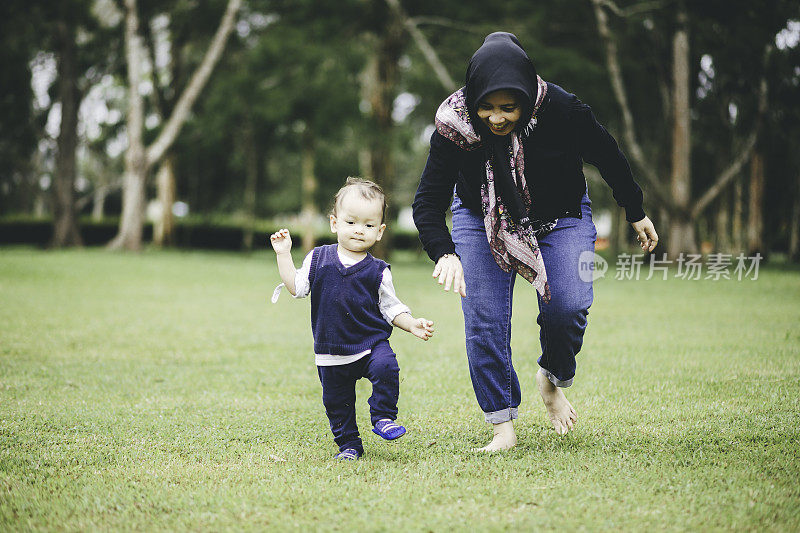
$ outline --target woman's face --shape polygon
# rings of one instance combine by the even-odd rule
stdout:
[[[513,131],[516,124],[521,119],[522,107],[517,97],[514,92],[507,90],[499,90],[490,93],[479,102],[477,108],[477,115],[495,135],[506,136]]]

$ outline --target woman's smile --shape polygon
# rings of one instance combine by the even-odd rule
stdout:
[[[507,135],[512,131],[521,117],[522,111],[522,107],[517,96],[514,92],[507,90],[499,90],[490,93],[479,102],[477,108],[477,114],[484,124],[496,135]]]

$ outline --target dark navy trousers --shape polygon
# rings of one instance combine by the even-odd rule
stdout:
[[[467,297],[460,299],[465,322],[466,348],[471,379],[477,400],[488,422],[499,423],[516,418],[521,398],[520,384],[512,363],[511,348],[511,318],[516,272],[506,273],[496,263],[489,248],[483,217],[464,207],[456,195],[452,205],[453,223],[452,236],[464,269]],[[591,202],[587,192],[581,201],[582,218],[561,218],[553,230],[537,240],[545,266],[552,299],[548,304],[538,298],[541,353],[538,362],[544,373],[557,387],[569,387],[572,383],[576,368],[575,356],[581,348],[589,309],[593,300],[592,282],[581,275],[581,253],[593,252],[597,233],[592,219]]]
[[[359,453],[363,453],[363,447],[356,422],[356,399],[355,386],[357,379],[366,378],[372,383],[372,394],[368,401],[370,408],[371,421],[373,426],[381,419],[395,420],[397,416],[397,405],[399,394],[399,366],[395,354],[385,339],[373,347],[371,353],[352,363],[334,366],[317,366],[322,388],[323,402],[335,441],[341,451],[350,448],[356,449]]]

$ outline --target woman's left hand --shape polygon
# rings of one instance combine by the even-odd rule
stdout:
[[[637,239],[643,251],[651,253],[658,243],[658,236],[651,220],[647,217],[646,217],[639,221],[631,223],[631,225],[637,234]]]

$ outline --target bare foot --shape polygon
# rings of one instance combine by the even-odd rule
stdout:
[[[514,447],[517,443],[515,432],[513,426],[513,420],[501,423],[492,425],[494,435],[492,441],[482,448],[474,449],[477,452],[492,452],[506,450]]]
[[[555,386],[540,370],[536,376],[537,384],[550,420],[553,425],[555,432],[560,435],[564,435],[570,431],[577,420],[577,416],[576,412],[570,403],[566,398],[561,388]]]

